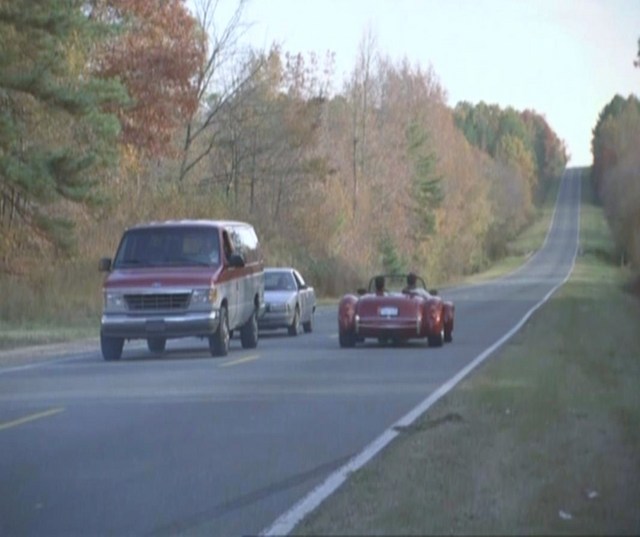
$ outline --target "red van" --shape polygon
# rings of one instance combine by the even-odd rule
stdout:
[[[233,221],[184,220],[147,223],[131,227],[124,232],[114,259],[102,258],[98,268],[107,274],[103,285],[104,307],[101,322],[101,350],[105,360],[119,360],[125,340],[146,339],[150,351],[156,353],[164,351],[167,339],[196,336],[207,339],[212,356],[227,356],[231,331],[238,329],[243,348],[255,348],[258,342],[258,319],[264,312],[264,265],[257,236],[251,224]]]

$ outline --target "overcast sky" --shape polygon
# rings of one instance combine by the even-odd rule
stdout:
[[[591,133],[601,109],[616,94],[640,94],[640,69],[633,66],[640,36],[640,0],[249,0],[244,12],[244,21],[251,24],[245,39],[254,47],[267,48],[276,41],[288,52],[335,52],[337,80],[334,85],[338,90],[354,66],[358,47],[366,30],[370,28],[376,37],[379,51],[393,60],[408,58],[411,63],[433,68],[447,92],[449,106],[465,100],[475,104],[480,101],[521,110],[529,108],[545,116],[549,124],[567,144],[571,157],[570,165],[589,165],[592,159],[590,149]],[[222,0],[220,14],[225,5],[236,6],[236,1]]]

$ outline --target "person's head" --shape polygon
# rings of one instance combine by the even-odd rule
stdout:
[[[384,276],[375,276],[374,283],[376,292],[384,292],[385,282]]]
[[[407,275],[407,285],[410,287],[415,287],[417,282],[417,277],[415,273],[411,272]]]

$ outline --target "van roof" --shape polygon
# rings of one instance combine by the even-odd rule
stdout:
[[[185,219],[181,220],[176,220],[154,221],[134,225],[127,228],[128,229],[160,228],[163,227],[192,227],[196,226],[207,227],[217,227],[251,226],[250,224],[243,222],[231,220],[217,220],[195,219]]]

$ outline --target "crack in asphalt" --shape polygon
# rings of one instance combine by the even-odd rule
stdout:
[[[348,455],[322,464],[304,472],[299,473],[275,483],[221,503],[191,516],[185,519],[164,525],[153,530],[146,535],[150,537],[159,537],[169,535],[174,535],[191,530],[204,523],[221,517],[232,512],[258,502],[272,495],[295,487],[315,478],[327,475],[346,464],[355,454]]]

